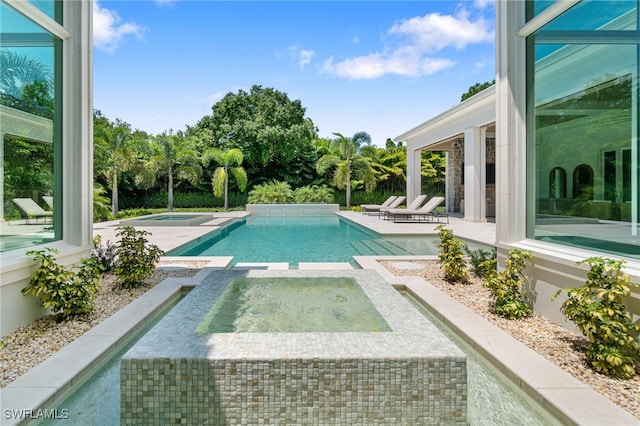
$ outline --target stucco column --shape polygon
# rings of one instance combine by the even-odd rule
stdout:
[[[464,193],[465,207],[464,220],[472,222],[485,222],[485,192],[484,188],[485,174],[484,165],[485,147],[486,141],[484,140],[485,132],[484,128],[478,127],[466,128],[464,134]]]
[[[421,193],[421,150],[411,150],[407,152],[407,165],[406,198],[406,204],[408,204],[414,200]]]

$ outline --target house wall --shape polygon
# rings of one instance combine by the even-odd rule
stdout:
[[[93,153],[92,149],[93,127],[92,70],[92,2],[80,1],[63,1],[62,6],[61,24],[28,2],[3,3],[2,7],[12,8],[62,41],[60,93],[61,98],[56,98],[57,111],[54,120],[54,129],[61,144],[54,154],[58,172],[55,178],[56,208],[60,209],[54,216],[53,226],[56,230],[56,241],[7,251],[0,253],[0,333],[4,335],[32,321],[47,312],[34,296],[22,296],[21,289],[27,286],[35,267],[33,260],[25,254],[30,250],[41,250],[48,247],[58,250],[57,261],[64,265],[77,262],[80,258],[89,255],[92,244],[92,229]],[[9,124],[3,121],[0,125],[4,129]]]

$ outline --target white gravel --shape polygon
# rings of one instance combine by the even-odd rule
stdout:
[[[629,380],[617,380],[596,373],[588,366],[583,352],[588,343],[587,339],[538,315],[520,320],[509,320],[491,313],[492,297],[489,289],[484,287],[481,279],[470,274],[469,284],[452,284],[444,280],[444,274],[436,261],[410,261],[415,265],[422,265],[421,269],[401,267],[395,261],[380,261],[379,263],[396,276],[420,276],[473,311],[507,332],[518,340],[545,357],[550,361],[640,419],[640,374]]]

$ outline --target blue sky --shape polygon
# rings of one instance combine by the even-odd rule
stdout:
[[[183,130],[211,112],[211,106],[229,92],[247,91],[256,84],[286,92],[291,100],[299,99],[323,137],[331,137],[334,132],[350,135],[359,131],[369,132],[375,144],[382,146],[387,138],[392,138],[457,104],[462,93],[476,83],[495,79],[494,4],[492,0],[458,1],[354,1],[268,1],[148,1],[97,1],[94,6],[94,107],[112,120],[119,118],[139,129],[155,134],[171,129]]]

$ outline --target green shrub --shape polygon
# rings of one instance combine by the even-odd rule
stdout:
[[[473,271],[475,275],[481,278],[486,278],[496,273],[497,271],[497,250],[494,248],[490,250],[486,250],[481,248],[475,250],[471,250],[466,246],[465,251],[468,256],[469,256]]]
[[[274,180],[271,182],[256,186],[248,193],[248,204],[280,204],[291,203],[294,199],[294,194],[290,185],[286,182],[282,182]]]
[[[466,282],[468,278],[468,272],[463,252],[467,245],[455,238],[452,231],[448,229],[442,224],[435,228],[438,232],[440,240],[438,245],[441,249],[439,253],[439,262],[445,273],[445,279],[451,282]]]
[[[58,253],[56,249],[48,248],[46,250],[30,251],[26,254],[34,259],[39,264],[31,278],[28,286],[21,290],[24,295],[32,295],[40,299],[44,307],[49,308],[57,315],[58,321],[65,320],[90,313],[95,309],[94,296],[100,287],[100,268],[94,258],[83,258],[79,265],[67,268],[57,263],[52,253]]]
[[[293,193],[293,201],[296,203],[333,203],[333,191],[325,185],[320,186],[316,185],[308,185],[303,187],[295,189]]]
[[[96,235],[93,239],[93,244],[94,246],[91,253],[91,257],[96,260],[96,261],[101,268],[103,272],[107,273],[112,271],[114,269],[116,261],[116,245],[110,241],[103,244],[100,235]]]
[[[125,288],[132,288],[140,286],[153,274],[156,264],[164,252],[155,245],[149,244],[146,236],[151,233],[141,230],[137,230],[130,226],[116,228],[117,232],[116,235],[120,238],[115,252],[118,259],[114,269],[114,273],[118,278],[121,285]]]
[[[636,284],[629,283],[629,276],[621,272],[625,264],[624,260],[614,260],[597,257],[592,257],[576,263],[579,265],[587,263],[590,267],[585,285],[581,287],[566,289],[568,298],[562,305],[561,310],[564,316],[576,324],[580,330],[589,340],[590,344],[585,354],[588,361],[595,371],[615,378],[631,378],[635,376],[640,366],[640,343],[636,337],[640,329],[640,325],[633,323],[632,318],[622,302],[623,298],[627,297],[631,294],[630,287]],[[563,290],[559,290],[551,299],[555,299]]]
[[[499,273],[490,275],[485,280],[484,285],[490,289],[495,299],[494,312],[500,316],[511,319],[519,319],[531,315],[532,311],[527,302],[521,288],[525,278],[522,272],[526,267],[526,263],[531,257],[531,252],[514,249],[509,251],[508,256],[505,262],[505,269]]]

